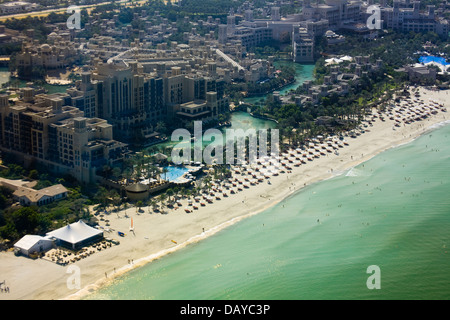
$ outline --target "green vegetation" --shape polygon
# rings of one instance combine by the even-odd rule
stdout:
[[[296,145],[301,143],[307,138],[326,133],[337,133],[357,127],[372,107],[384,108],[387,102],[392,98],[393,92],[408,84],[406,73],[396,70],[408,64],[417,62],[418,55],[414,54],[423,50],[423,45],[429,41],[434,45],[426,50],[431,53],[448,52],[449,48],[446,42],[441,40],[437,35],[430,33],[426,34],[387,32],[377,39],[372,41],[365,40],[358,36],[346,34],[347,43],[335,46],[328,47],[325,41],[318,39],[316,49],[318,55],[325,52],[338,55],[363,56],[369,56],[370,62],[374,63],[379,59],[384,63],[382,68],[368,76],[363,76],[355,81],[348,81],[350,91],[344,95],[332,94],[321,98],[317,105],[306,103],[300,107],[295,104],[283,104],[274,100],[272,95],[268,95],[262,106],[253,106],[251,110],[254,114],[271,118],[276,120],[284,141]],[[315,70],[315,80],[313,85],[323,85],[325,76],[331,74],[331,67],[325,65],[325,56],[317,60]],[[341,72],[355,73],[350,62],[344,62],[339,65]],[[330,119],[331,126],[319,125],[317,119],[323,117]],[[296,90],[295,94],[306,94],[302,86]],[[440,81],[449,81],[448,77],[443,76]]]
[[[4,178],[15,180],[22,179],[37,180],[37,185],[33,188],[38,190],[59,183],[63,184],[69,191],[68,198],[39,207],[35,206],[25,207],[14,205],[14,201],[12,191],[0,186],[0,239],[7,239],[13,242],[17,240],[26,234],[44,234],[49,231],[62,226],[68,223],[74,222],[82,218],[89,220],[90,218],[87,206],[94,203],[82,192],[87,193],[88,188],[82,189],[71,176],[59,177],[54,177],[46,173],[40,174],[37,169],[26,170],[22,166],[12,163],[5,164],[6,169],[0,170],[0,176]]]
[[[224,0],[220,1],[214,0],[183,0],[179,10],[180,14],[184,15],[189,13],[194,14],[204,13],[208,14],[213,13],[228,13],[232,7],[235,10],[245,1],[241,0],[232,1],[234,0]]]
[[[251,111],[256,115],[271,118],[277,121],[283,141],[289,144],[300,144],[308,138],[323,133],[339,133],[357,126],[372,107],[383,108],[395,90],[402,88],[407,82],[406,74],[396,71],[406,64],[416,62],[415,52],[423,50],[423,45],[429,40],[434,46],[427,49],[431,54],[443,52],[450,56],[450,46],[435,34],[398,33],[389,31],[376,40],[368,41],[351,34],[346,34],[346,43],[329,47],[323,39],[318,40],[316,46],[317,57],[324,53],[340,55],[361,56],[369,55],[371,63],[380,58],[385,66],[368,77],[361,77],[355,82],[349,81],[349,92],[344,95],[332,94],[321,99],[318,105],[306,104],[299,106],[293,103],[283,105],[270,94],[261,106],[252,106]],[[97,203],[97,210],[104,210],[112,206],[116,211],[129,205],[116,190],[98,185],[90,186],[79,186],[72,177],[52,177],[39,168],[26,169],[7,160],[6,169],[0,171],[0,176],[11,179],[24,179],[37,180],[36,190],[61,182],[70,191],[67,199],[39,207],[27,207],[13,206],[14,201],[10,190],[0,187],[0,238],[16,241],[26,233],[41,234],[81,218],[92,219],[85,207]],[[117,14],[119,28],[128,25],[141,30],[144,22],[133,19],[134,14],[145,10],[149,13],[159,11],[162,18],[175,22],[179,32],[166,41],[181,41],[183,32],[190,31],[193,25],[183,19],[205,19],[210,15],[225,24],[228,11],[242,4],[243,0],[184,0],[180,6],[166,5],[161,0],[134,7],[127,7],[113,3],[94,8],[91,14],[99,14],[101,19],[112,19]],[[125,179],[129,182],[135,182],[143,178],[158,178],[161,170],[155,166],[154,153],[159,152],[170,155],[171,147],[154,146],[127,159],[122,167],[104,167],[97,174],[115,182]],[[202,190],[209,191],[213,180],[226,178],[230,172],[228,166],[220,165],[189,188],[174,187],[145,201],[139,201],[135,205],[139,213],[142,207],[149,206],[161,212],[179,198],[199,195]],[[242,92],[256,95],[270,92],[294,81],[295,69],[283,66],[278,76],[261,83],[245,82],[227,85],[226,92],[236,104],[242,97]],[[7,28],[22,31],[34,28],[36,38],[43,42],[50,31],[46,24],[66,21],[69,15],[52,13],[48,17],[16,19],[9,19],[4,23]],[[262,44],[253,50],[257,58],[284,57],[289,48],[278,44]],[[321,56],[316,63],[314,84],[323,84],[324,77],[332,72],[325,64],[325,57]],[[89,38],[100,31],[100,25],[92,27],[90,31],[83,30],[77,36]],[[155,130],[164,135],[174,129],[167,124],[160,122]],[[230,114],[221,115],[218,120],[204,125],[204,129],[229,120]],[[322,117],[332,118],[331,126],[325,126],[316,120]],[[282,6],[282,12],[296,13],[296,6]],[[10,53],[18,51],[19,47],[1,47],[2,52]],[[198,32],[203,35],[210,30],[206,27],[196,26]],[[87,21],[88,15],[86,10],[82,10],[82,27]],[[340,67],[353,73],[349,63],[342,63]],[[43,70],[38,69],[30,71],[37,76],[42,76]],[[192,121],[181,124],[188,129],[192,129]],[[300,86],[295,94],[306,94]],[[138,34],[128,37],[131,42]]]
[[[448,41],[442,39],[436,34],[431,32],[425,33],[420,33],[410,32],[406,33],[390,31],[385,32],[381,32],[379,38],[372,40],[366,40],[359,36],[342,32],[338,34],[343,34],[346,38],[346,42],[341,44],[331,46],[327,46],[325,41],[317,41],[316,46],[316,50],[318,55],[325,52],[329,54],[356,56],[361,55],[370,55],[372,61],[380,58],[387,67],[389,72],[393,69],[400,68],[407,64],[417,62],[414,53],[420,51],[426,51],[431,54],[444,53],[450,56],[450,46],[448,46]],[[434,45],[424,50],[423,46],[428,42]]]
[[[286,85],[295,81],[295,70],[293,67],[285,66],[281,66],[280,71],[274,78],[263,81],[258,83],[250,82],[247,83],[247,90],[249,96],[254,95],[258,95],[267,93],[281,88]]]

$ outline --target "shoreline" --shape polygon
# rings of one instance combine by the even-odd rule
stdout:
[[[94,292],[91,290],[99,290],[110,284],[115,280],[128,272],[146,265],[167,255],[175,252],[199,241],[204,240],[216,234],[241,221],[256,215],[278,204],[301,191],[307,187],[339,176],[348,172],[353,168],[369,160],[386,151],[397,148],[410,143],[424,135],[445,125],[446,124],[450,124],[447,119],[443,121],[434,124],[431,126],[438,125],[434,128],[427,128],[427,130],[409,140],[394,146],[390,146],[383,150],[378,151],[369,157],[355,163],[351,166],[338,173],[329,175],[302,187],[297,190],[291,190],[291,192],[284,197],[270,203],[257,211],[252,212],[236,217],[217,226],[200,234],[195,235],[189,239],[173,248],[163,250],[157,253],[141,258],[131,266],[124,266],[119,272],[115,273],[112,278],[107,281],[103,279],[98,280],[97,282],[86,287],[74,294],[67,296],[62,300],[79,300]]]
[[[270,178],[270,185],[265,181],[228,197],[215,201],[188,214],[181,208],[177,210],[171,209],[168,214],[134,213],[136,209],[132,208],[108,215],[112,227],[116,230],[128,230],[130,216],[134,218],[136,234],[128,234],[123,238],[105,233],[105,237],[119,239],[122,244],[96,253],[74,264],[81,269],[81,288],[69,290],[67,286],[67,280],[70,275],[66,272],[67,268],[41,259],[33,260],[22,257],[15,257],[12,252],[0,253],[0,270],[11,290],[11,295],[0,295],[0,299],[80,299],[130,271],[211,236],[242,220],[257,214],[279,203],[308,186],[343,174],[352,168],[387,150],[406,144],[429,132],[450,123],[448,113],[440,112],[426,119],[394,129],[393,125],[394,121],[388,120],[383,122],[377,119],[367,132],[356,138],[348,138],[349,146],[339,149],[340,155],[330,154],[319,158],[298,167],[292,167],[292,173],[284,173]],[[420,87],[421,97],[426,103],[430,99],[435,99],[449,107],[448,91],[430,91]],[[184,198],[183,205],[188,201]],[[177,243],[172,243],[173,238]],[[119,217],[124,214],[128,216]]]

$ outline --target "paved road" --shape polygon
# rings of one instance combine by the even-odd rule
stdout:
[[[29,16],[46,16],[51,13],[53,12],[58,13],[62,13],[67,11],[67,7],[63,8],[52,9],[39,11],[37,11],[24,13],[8,15],[0,16],[0,21],[4,21],[8,19],[9,18],[14,18],[18,19],[25,18]],[[99,3],[87,5],[83,5],[77,6],[81,9],[86,9],[93,8],[100,5],[103,5],[113,3],[110,1]],[[120,3],[139,4],[148,2],[145,0],[135,1],[131,2],[131,0],[122,0],[120,1],[119,1],[114,2],[118,4]]]

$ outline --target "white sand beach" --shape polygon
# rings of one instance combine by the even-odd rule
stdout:
[[[297,167],[292,166],[291,173],[282,173],[277,176],[271,176],[269,185],[268,178],[243,190],[214,201],[187,214],[183,208],[188,207],[187,199],[178,210],[166,209],[167,214],[148,213],[148,209],[144,207],[141,213],[137,213],[134,207],[118,213],[111,213],[108,218],[110,226],[115,232],[105,233],[106,237],[119,240],[120,244],[93,254],[65,267],[42,259],[33,260],[22,256],[17,257],[11,252],[0,252],[0,282],[4,280],[9,289],[9,293],[0,294],[0,299],[77,299],[109,282],[116,277],[128,271],[214,234],[244,218],[256,214],[277,203],[304,186],[338,175],[385,150],[408,142],[427,132],[431,126],[449,120],[449,113],[441,110],[435,114],[430,113],[428,118],[408,124],[402,122],[395,126],[396,120],[391,120],[389,115],[384,114],[384,122],[377,117],[372,126],[368,126],[366,132],[355,138],[347,137],[348,145],[338,149],[340,155],[330,152]],[[449,108],[450,104],[449,91],[431,91],[420,87],[420,98],[426,107],[430,100],[435,100]],[[71,274],[66,272],[71,265],[79,266],[81,273],[81,289],[68,289],[67,280]],[[129,231],[131,216],[134,222],[134,233]],[[119,237],[117,230],[126,233],[126,237]],[[414,95],[411,95],[413,104],[417,106]]]

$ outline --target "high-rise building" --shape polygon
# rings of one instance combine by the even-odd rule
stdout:
[[[165,78],[166,100],[168,107],[171,120],[175,122],[177,118],[188,120],[210,120],[218,117],[219,115],[229,111],[229,101],[224,92],[225,88],[225,80],[209,77],[186,75],[178,75]]]
[[[74,107],[64,105],[63,99],[42,94],[36,97],[32,103],[18,103],[14,105],[9,105],[7,95],[0,96],[0,149],[15,157],[26,166],[36,162],[45,167],[56,174],[70,174],[78,180],[87,183],[96,182],[96,172],[105,165],[115,166],[120,164],[128,152],[127,144],[113,140],[112,133],[112,126],[105,120],[97,118],[85,118],[82,111]]]
[[[113,125],[115,137],[125,140],[130,140],[135,138],[144,136],[152,132],[154,127],[158,122],[167,120],[167,110],[165,106],[164,96],[163,79],[146,74],[140,73],[137,68],[137,64],[130,64],[130,66],[122,66],[114,64],[99,64],[93,74],[93,81],[97,97],[97,114],[99,118],[105,119]]]
[[[70,95],[72,100],[71,105],[78,108],[83,111],[85,116],[90,118],[98,116],[97,111],[97,102],[96,91],[94,86],[91,81],[91,73],[86,71],[81,74],[82,80],[76,83],[76,87],[67,89],[66,92]]]
[[[296,62],[314,62],[314,39],[308,32],[306,28],[302,27],[294,27],[293,34],[293,60]]]

